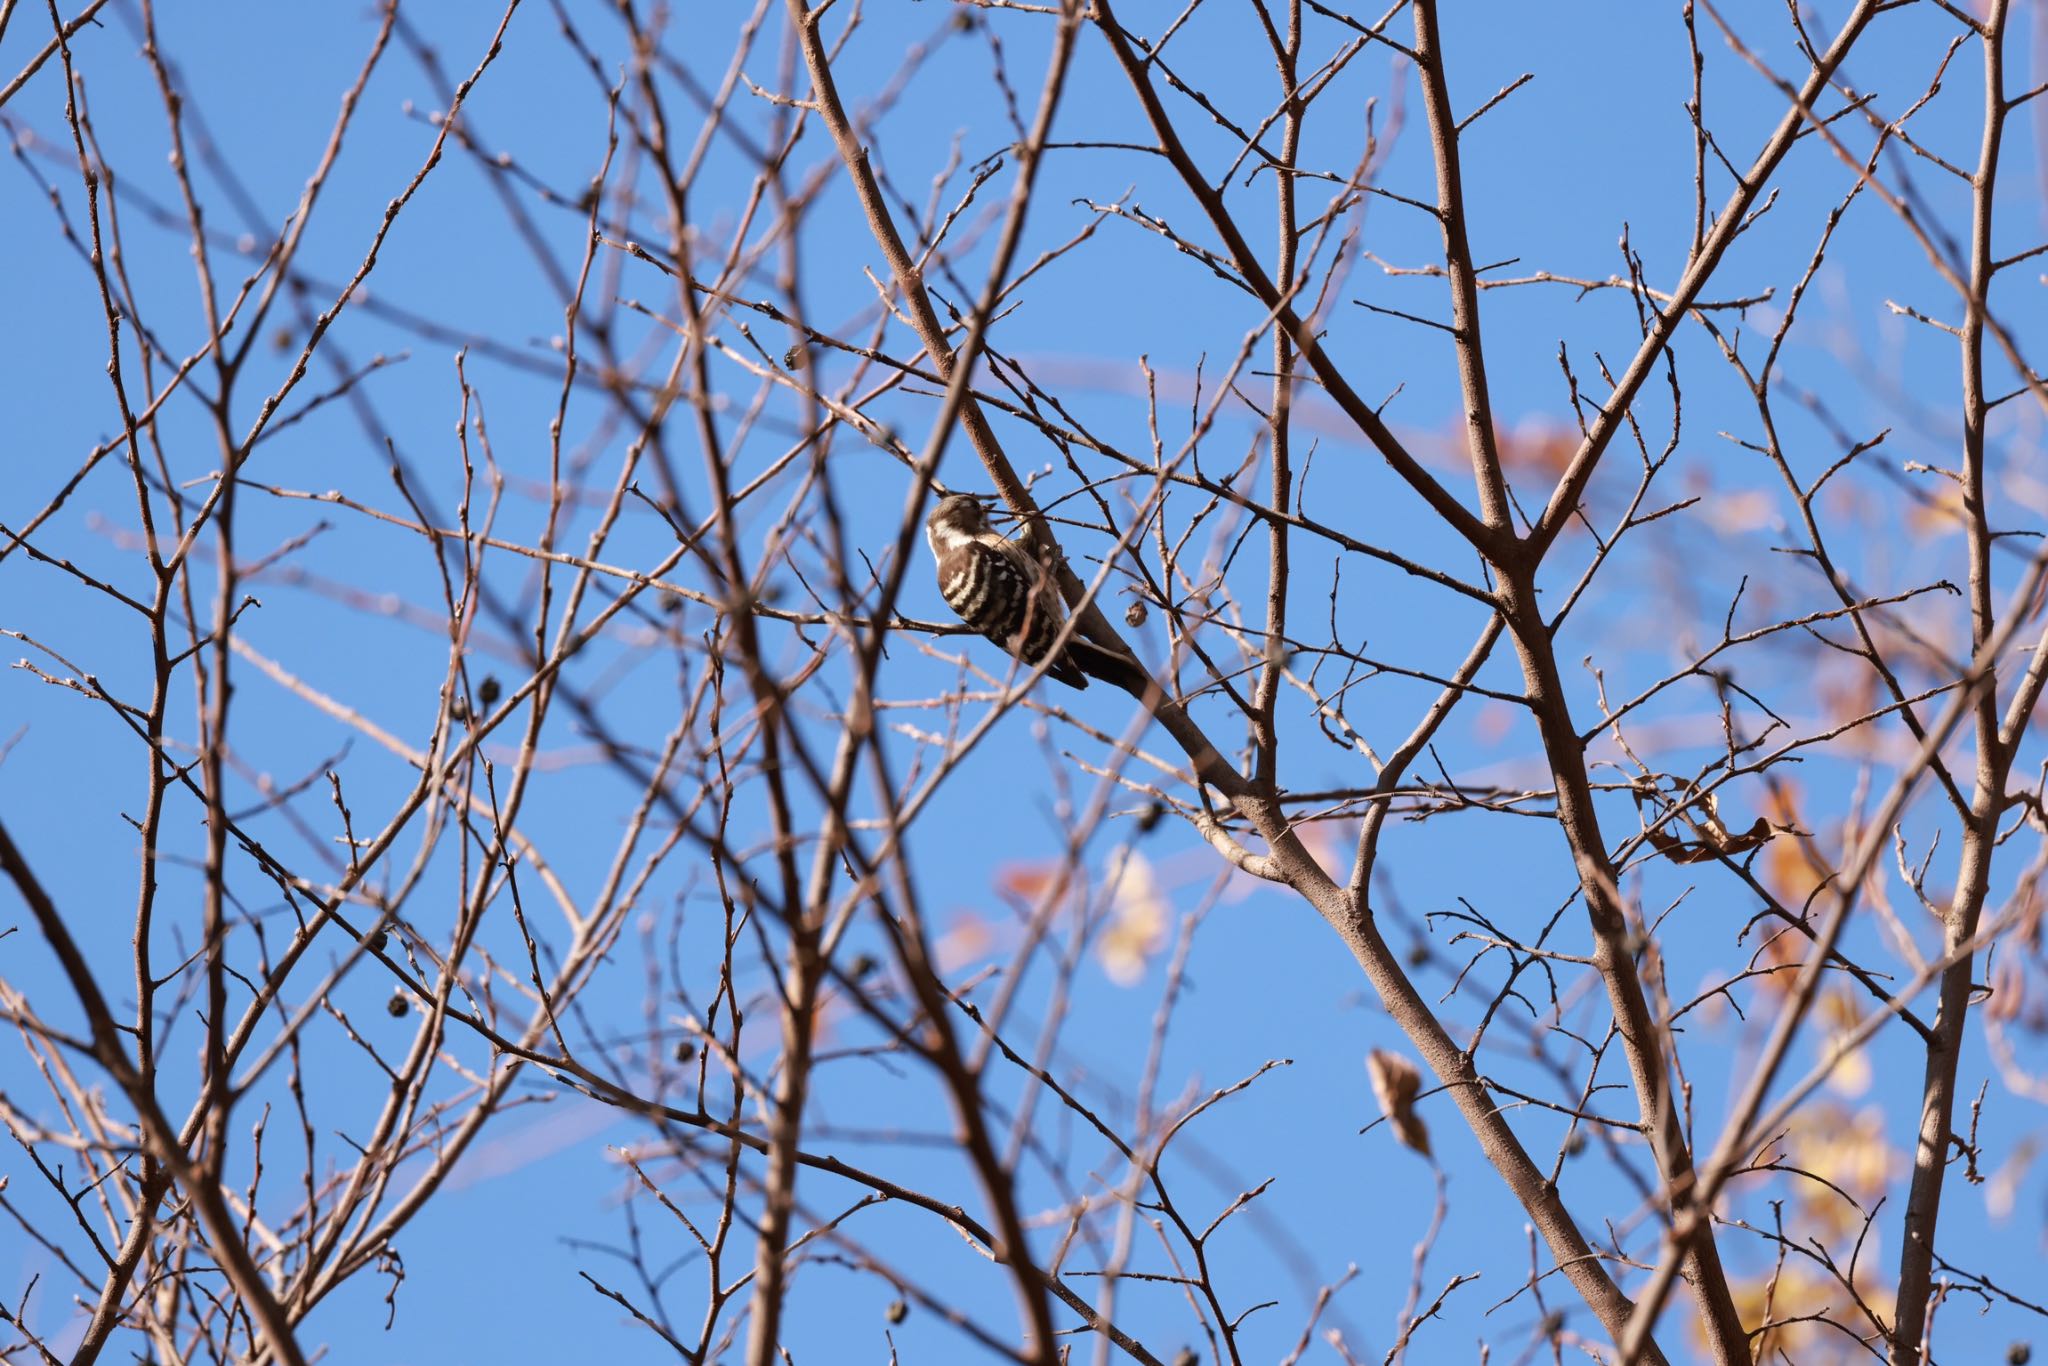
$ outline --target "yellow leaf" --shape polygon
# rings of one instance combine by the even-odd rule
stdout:
[[[1133,985],[1142,978],[1150,958],[1165,944],[1168,906],[1151,863],[1134,850],[1125,849],[1115,863],[1107,884],[1110,906],[1110,923],[1097,941],[1097,956],[1108,976],[1120,985]]]

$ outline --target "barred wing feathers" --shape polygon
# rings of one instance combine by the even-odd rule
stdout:
[[[1058,594],[1020,549],[993,547],[978,541],[965,541],[948,548],[938,561],[938,581],[944,601],[972,628],[1030,666],[1045,660],[1064,623]],[[1064,653],[1045,670],[1049,676],[1072,687],[1086,689],[1087,679]]]

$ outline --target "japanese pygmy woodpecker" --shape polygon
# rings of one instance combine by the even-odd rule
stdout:
[[[980,499],[955,493],[943,498],[927,520],[927,538],[936,563],[938,584],[945,601],[966,624],[1028,666],[1044,662],[1065,625],[1065,607],[1051,573],[1027,548],[995,533]],[[1148,678],[1134,659],[1075,635],[1046,666],[1047,675],[1069,686],[1085,690],[1090,672],[1129,690],[1142,692]]]

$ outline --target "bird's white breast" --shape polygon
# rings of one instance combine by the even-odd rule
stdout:
[[[935,558],[942,558],[947,551],[971,542],[974,538],[949,525],[941,524],[927,526],[927,541]]]

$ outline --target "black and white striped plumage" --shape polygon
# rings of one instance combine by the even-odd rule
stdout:
[[[1035,666],[1045,659],[1064,626],[1064,605],[1049,573],[1026,549],[994,533],[983,505],[972,496],[957,494],[943,498],[927,520],[927,538],[936,562],[939,588],[947,603],[966,624],[1026,664]],[[1072,644],[1046,667],[1047,675],[1072,687],[1085,690],[1088,679],[1073,660]]]

